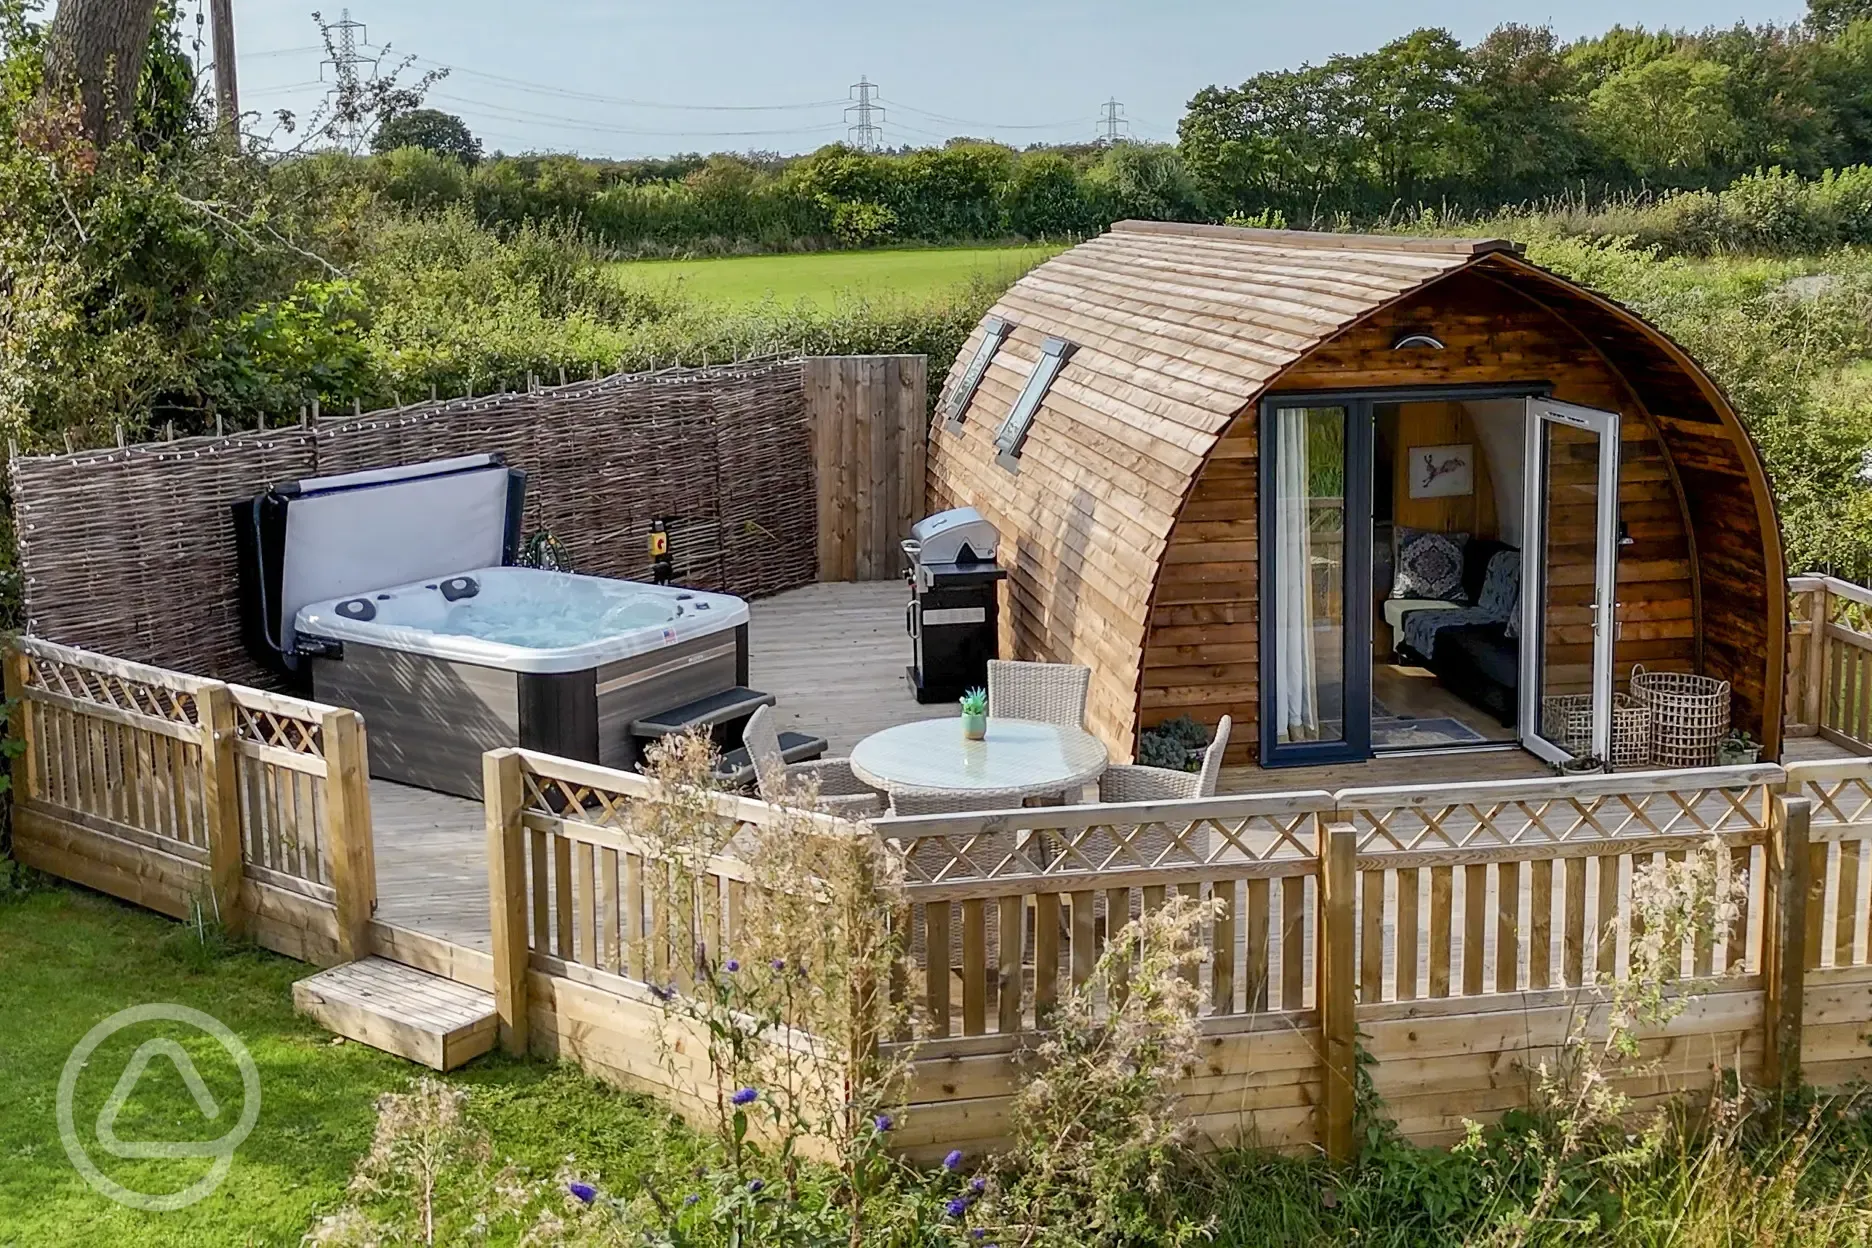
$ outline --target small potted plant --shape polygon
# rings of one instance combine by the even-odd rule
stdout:
[[[979,741],[985,738],[987,722],[987,694],[985,689],[977,688],[966,691],[959,703],[961,715],[964,739]]]
[[[1594,774],[1605,771],[1605,765],[1602,759],[1592,753],[1581,753],[1566,760],[1559,765],[1560,774],[1564,776]]]
[[[1734,729],[1718,744],[1718,764],[1724,766],[1752,764],[1759,761],[1761,744],[1744,729]]]

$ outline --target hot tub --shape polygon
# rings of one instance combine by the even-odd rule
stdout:
[[[515,745],[609,766],[631,768],[639,761],[638,744],[628,731],[632,721],[747,682],[747,610],[744,601],[724,594],[503,565],[313,603],[298,610],[294,623],[301,651],[310,654],[314,698],[360,710],[365,718],[374,776],[471,797],[480,796],[483,751]]]

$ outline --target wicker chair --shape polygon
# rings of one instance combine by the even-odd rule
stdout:
[[[1109,766],[1099,780],[1100,800],[1106,802],[1128,802],[1182,799],[1213,796],[1216,790],[1223,756],[1227,746],[1232,726],[1232,718],[1224,715],[1217,727],[1212,741],[1205,751],[1200,771],[1192,773],[1132,764]]]
[[[1089,667],[1078,665],[992,660],[987,665],[987,690],[990,715],[1082,727],[1084,720],[1091,672]]]
[[[779,738],[770,707],[762,706],[752,714],[742,736],[755,766],[759,795],[768,802],[782,803],[802,788],[817,783],[816,807],[825,812],[849,818],[861,818],[884,812],[886,796],[862,783],[851,770],[849,758],[832,758],[787,765],[783,760]]]
[[[1022,799],[1018,797],[988,795],[977,796],[948,792],[928,792],[908,790],[895,790],[890,795],[890,814],[897,816],[906,816],[1018,809],[1022,804]]]

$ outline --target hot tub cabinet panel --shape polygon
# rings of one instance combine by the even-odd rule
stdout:
[[[746,683],[748,607],[737,598],[674,586],[661,586],[528,568],[493,566],[306,606],[295,619],[310,658],[314,696],[364,713],[375,777],[471,797],[481,796],[482,756],[488,749],[516,746],[628,770],[641,760],[631,723]]]
[[[743,625],[592,668],[559,673],[521,673],[347,641],[341,658],[313,660],[314,697],[359,710],[365,717],[374,777],[474,798],[481,797],[482,755],[488,749],[515,746],[630,770],[640,762],[639,744],[628,731],[632,721],[734,686],[746,669],[747,627]]]

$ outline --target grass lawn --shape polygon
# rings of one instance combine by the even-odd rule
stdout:
[[[377,1094],[406,1087],[419,1068],[361,1045],[340,1042],[292,1012],[289,986],[312,968],[250,948],[206,956],[187,930],[174,922],[74,888],[50,885],[21,894],[0,893],[0,1246],[297,1244],[314,1219],[339,1205],[356,1159],[370,1146]],[[223,1021],[251,1051],[259,1073],[262,1111],[218,1191],[175,1213],[132,1211],[97,1194],[75,1171],[60,1142],[55,1105],[62,1070],[73,1047],[95,1024],[123,1008],[155,1001],[193,1006]],[[629,1190],[636,1176],[684,1154],[692,1141],[649,1101],[613,1091],[564,1066],[505,1060],[491,1054],[449,1078],[474,1090],[469,1110],[489,1132],[494,1153],[549,1177],[570,1154],[615,1190]],[[150,1193],[179,1191],[207,1171],[205,1159],[124,1160],[107,1155],[97,1143],[96,1123],[132,1052],[152,1038],[171,1037],[185,1049],[221,1112],[207,1123],[174,1062],[158,1055],[148,1066],[115,1119],[120,1141],[217,1139],[240,1112],[243,1091],[237,1069],[216,1040],[179,1024],[150,1022],[122,1031],[95,1051],[76,1082],[74,1124],[106,1177]]]
[[[788,307],[802,300],[824,305],[843,295],[921,299],[976,279],[1006,286],[1043,260],[1065,249],[1062,245],[1038,244],[995,248],[941,248],[827,252],[667,261],[663,260],[630,261],[615,265],[612,271],[627,281],[653,286],[668,285],[703,301],[749,305],[771,299]]]

